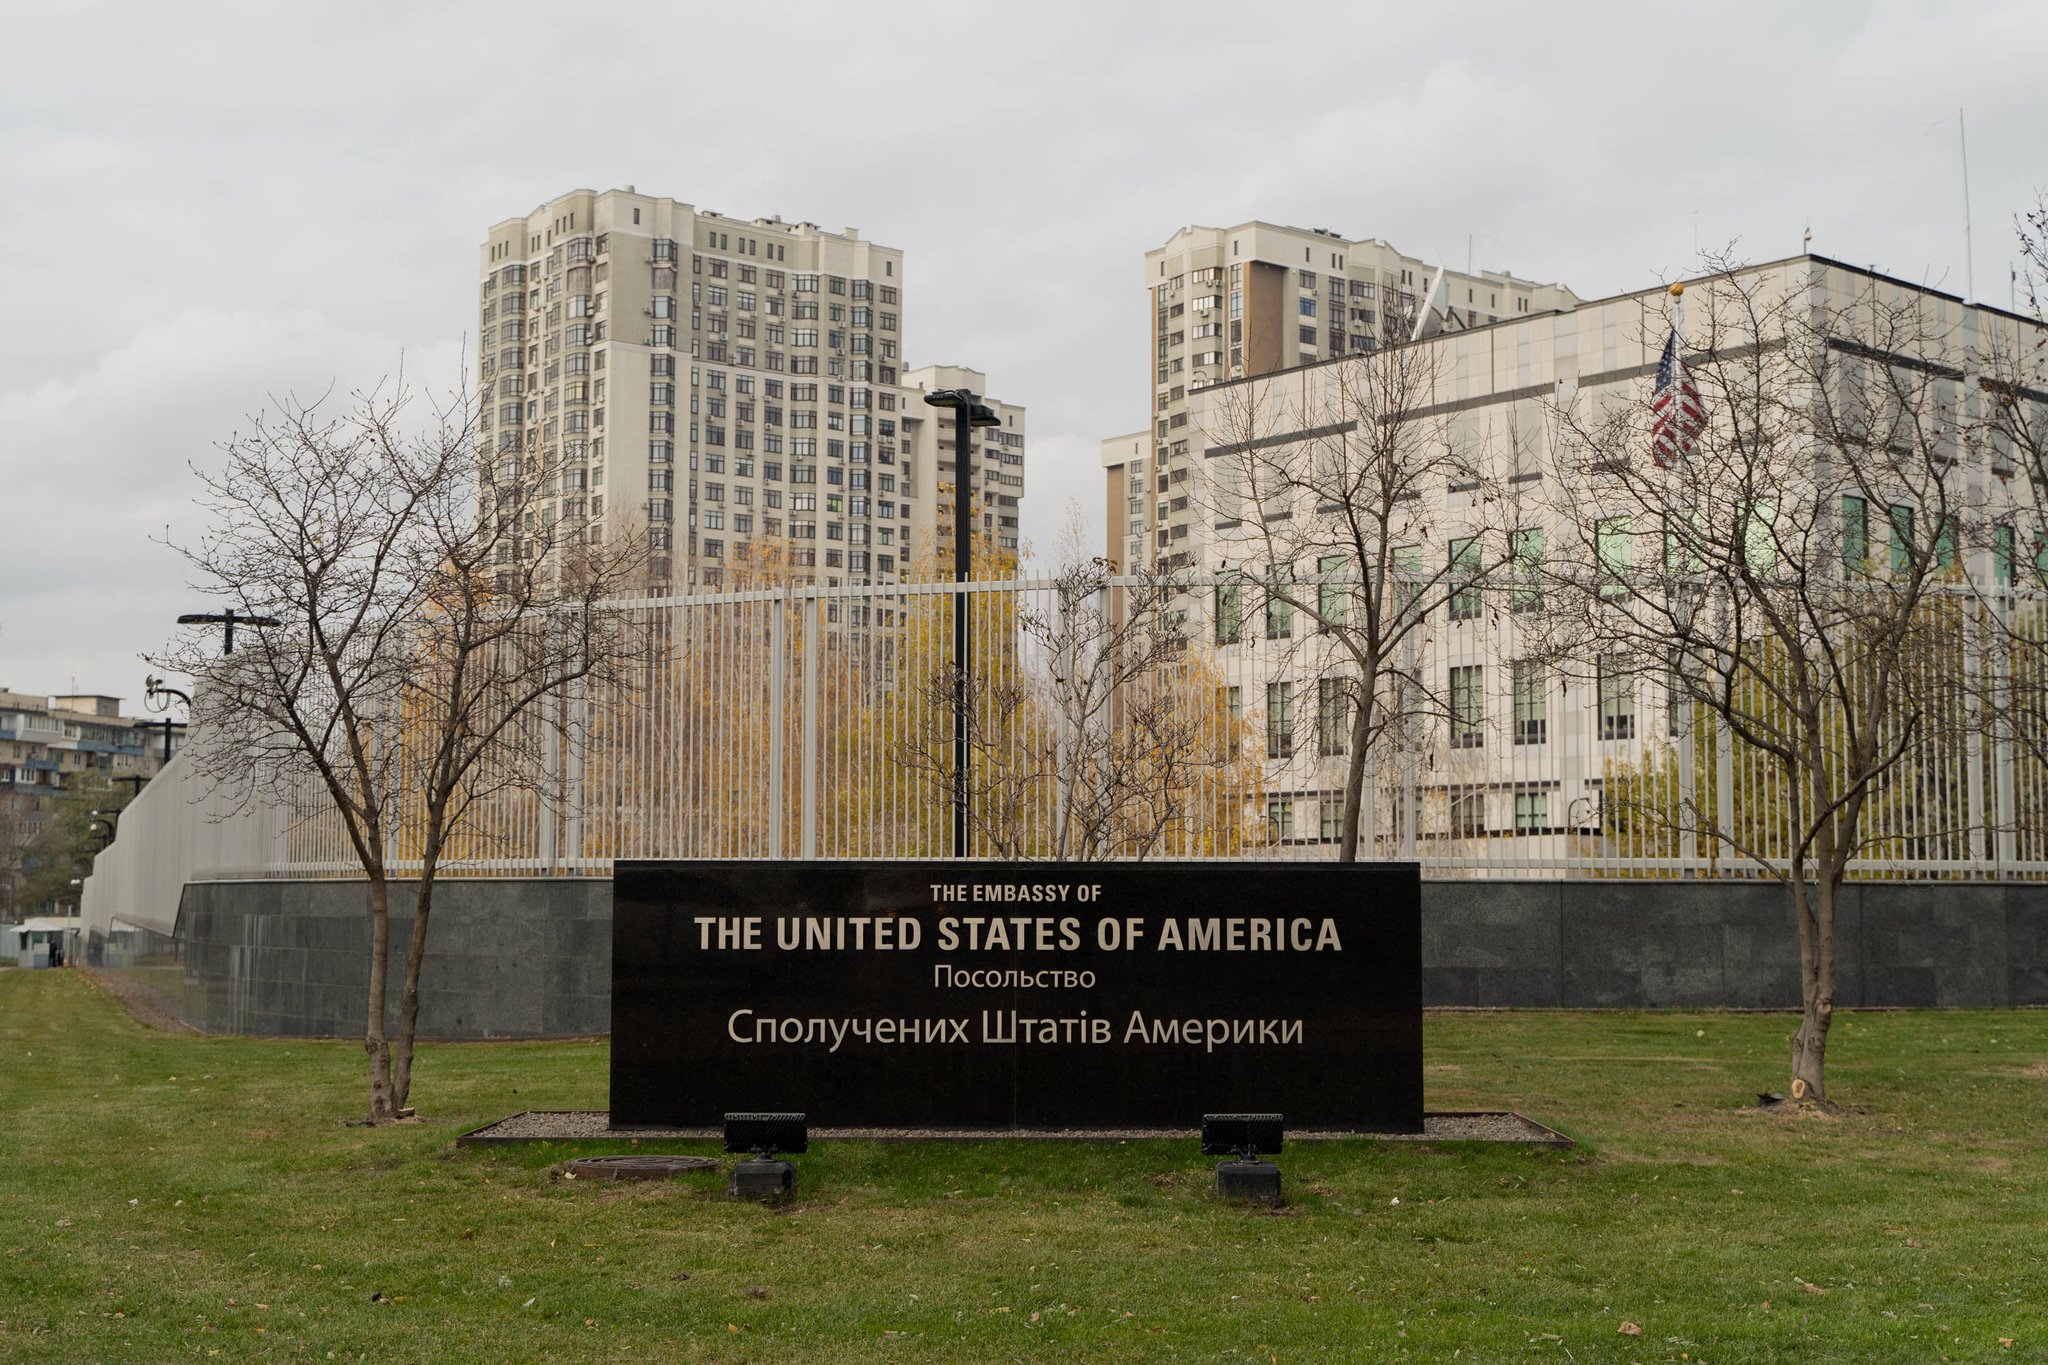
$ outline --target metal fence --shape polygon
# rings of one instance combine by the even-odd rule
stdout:
[[[970,593],[972,857],[1328,859],[1337,851],[1347,763],[1342,649],[1314,620],[1237,579],[1195,577],[1164,590],[1141,578],[760,591],[618,604],[649,641],[644,660],[618,685],[556,697],[528,721],[541,733],[534,779],[479,800],[442,865],[453,876],[606,875],[617,858],[921,858],[953,855],[954,595]],[[1441,607],[1403,644],[1400,716],[1366,761],[1359,856],[1420,860],[1429,876],[1748,877],[1759,873],[1743,847],[1782,852],[1789,838],[1780,773],[1651,671],[1532,654],[1532,629],[1511,592],[1476,589]],[[1987,660],[2003,656],[1965,641],[1915,666],[1955,679],[1953,707],[1872,794],[1856,877],[1991,878],[2048,877],[2048,775],[2032,747],[1985,723],[1970,700],[2010,684]],[[356,875],[338,819],[311,785],[289,808],[243,809],[200,781],[191,762],[174,762],[123,818],[120,840],[100,858],[88,899],[135,923],[159,923],[184,880]]]

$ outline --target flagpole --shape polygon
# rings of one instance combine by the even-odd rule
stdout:
[[[1674,471],[1681,469],[1686,456],[1684,402],[1689,376],[1684,367],[1684,283],[1674,281],[1667,290],[1670,301],[1670,337],[1674,366],[1671,412],[1679,433],[1671,465],[1661,471],[1662,524],[1658,529],[1662,567],[1668,584],[1667,594],[1676,589],[1691,601],[1690,589],[1678,588],[1676,581],[1691,565],[1691,550],[1685,530],[1674,524]],[[1677,793],[1680,804],[1680,852],[1689,865],[1697,864],[1700,826],[1694,734],[1694,709],[1688,697],[1680,703],[1681,718],[1678,738]],[[1685,668],[1685,659],[1674,652],[1665,682],[1666,690],[1677,690],[1676,671]],[[1676,538],[1677,563],[1670,562]],[[1667,694],[1667,710],[1671,708],[1671,699]]]
[[[1958,129],[1963,191],[1963,214],[1965,226],[1966,273],[1965,302],[1974,302],[1974,250],[1971,212],[1966,129],[1963,108],[1958,108]]]

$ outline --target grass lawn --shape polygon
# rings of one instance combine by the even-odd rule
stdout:
[[[1751,1108],[1756,1090],[1782,1088],[1790,1015],[1546,1013],[1432,1016],[1426,1028],[1430,1108],[1515,1108],[1577,1137],[1576,1152],[1304,1143],[1282,1155],[1291,1205],[1277,1214],[1218,1207],[1195,1143],[820,1145],[800,1161],[801,1198],[786,1210],[727,1203],[721,1176],[616,1188],[551,1179],[554,1162],[616,1147],[455,1149],[458,1131],[523,1108],[604,1108],[607,1058],[603,1043],[452,1045],[423,1050],[414,1097],[427,1122],[377,1131],[343,1126],[363,1108],[362,1052],[352,1043],[191,1038],[144,1030],[72,971],[0,971],[0,1360],[1096,1360],[1827,1361],[2048,1360],[2048,1012],[1843,1014],[1836,1030],[1831,1085],[1851,1112],[1838,1119],[1772,1117]]]

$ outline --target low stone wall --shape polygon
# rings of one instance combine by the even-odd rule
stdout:
[[[1797,939],[1787,896],[1776,885],[1723,882],[1487,881],[1423,883],[1423,994],[1430,1006],[1558,1008],[1790,1008],[1799,1003]],[[207,1033],[359,1036],[363,1030],[369,925],[360,882],[198,882],[185,888],[175,939],[140,932],[88,945],[88,961],[125,975],[170,1013]],[[611,883],[601,879],[474,880],[440,882],[422,983],[422,1036],[465,1039],[593,1035],[609,1030]],[[1843,1006],[1999,1007],[2048,1005],[2048,885],[1870,882],[1848,887],[1839,920],[1839,1003]],[[392,1008],[409,938],[412,886],[393,887]]]
[[[124,967],[109,942],[105,969],[127,975],[170,1013],[204,1032],[262,1035],[360,1036],[365,1028],[370,925],[363,883],[343,881],[190,883],[184,892],[174,941],[149,934],[146,966]],[[608,1032],[611,952],[611,882],[586,879],[463,879],[438,882],[421,982],[421,1035],[449,1039],[580,1036]],[[395,1023],[416,887],[411,883],[392,884],[389,1021]],[[168,990],[163,968],[173,961],[182,968],[180,990]]]
[[[1798,939],[1788,894],[1770,883],[1590,880],[1424,882],[1423,887],[1423,994],[1427,1005],[1588,1008],[1795,1007],[1800,1001]],[[1996,1007],[2048,1005],[2048,886],[2023,883],[1856,883],[1846,887],[1837,920],[1837,1001],[1844,1007]]]

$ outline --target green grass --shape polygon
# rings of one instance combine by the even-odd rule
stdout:
[[[1279,1214],[1218,1207],[1195,1144],[821,1144],[800,1161],[801,1199],[782,1210],[726,1202],[720,1177],[614,1188],[552,1180],[554,1162],[609,1146],[456,1150],[456,1132],[522,1108],[604,1108],[607,1053],[601,1042],[440,1046],[423,1051],[414,1096],[428,1122],[378,1131],[343,1126],[362,1109],[361,1051],[355,1044],[165,1036],[138,1027],[73,972],[2,972],[0,989],[0,1360],[1024,1360],[1899,1361],[2047,1359],[2048,1012],[1845,1014],[1836,1031],[1832,1083],[1845,1117],[1786,1119],[1744,1106],[1783,1081],[1788,1015],[1531,1013],[1433,1016],[1426,1027],[1431,1108],[1518,1108],[1577,1137],[1576,1152],[1303,1143],[1283,1155],[1291,1205]]]

